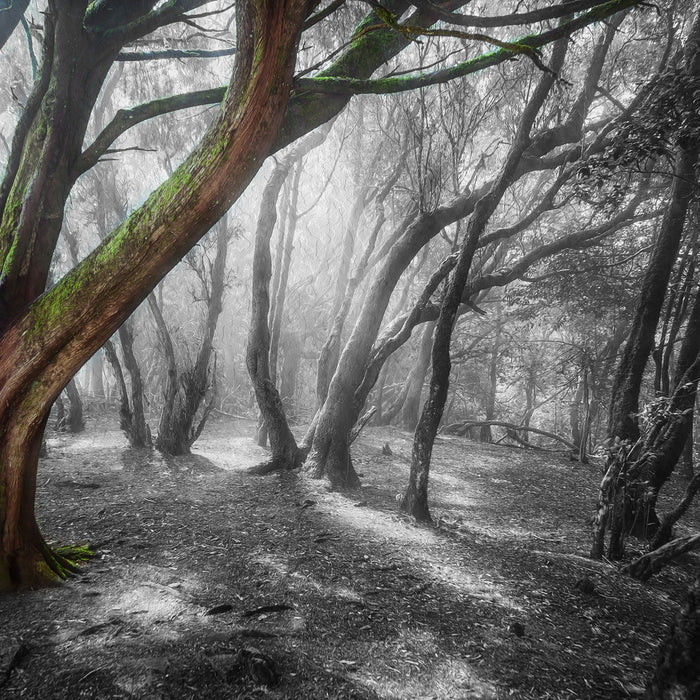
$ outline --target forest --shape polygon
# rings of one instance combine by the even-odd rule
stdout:
[[[696,409],[700,362],[700,9],[694,0],[471,0],[0,0],[0,613],[0,698],[465,698],[694,700],[700,697],[700,477]]]

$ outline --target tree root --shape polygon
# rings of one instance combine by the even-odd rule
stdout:
[[[646,581],[650,579],[652,575],[658,572],[672,560],[682,554],[695,549],[700,549],[700,534],[697,534],[689,536],[675,539],[653,551],[640,557],[624,567],[622,571],[639,580]]]
[[[249,474],[259,476],[264,476],[279,471],[291,471],[297,469],[301,466],[301,459],[293,460],[286,457],[276,457],[260,463],[251,467],[245,471]]]

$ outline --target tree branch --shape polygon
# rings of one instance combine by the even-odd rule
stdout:
[[[117,55],[115,61],[140,61],[170,59],[201,58],[213,58],[234,55],[236,51],[235,47],[217,50],[184,50],[172,49],[157,51],[135,52],[122,52]]]
[[[474,27],[498,27],[530,24],[547,20],[561,18],[567,14],[588,10],[602,3],[598,0],[580,0],[558,4],[528,12],[491,16],[467,15],[450,12],[440,8],[428,0],[412,0],[411,4],[420,9],[433,12],[438,18],[450,24]]]
[[[557,27],[537,35],[525,36],[511,43],[511,48],[502,48],[460,63],[446,69],[400,77],[389,77],[374,79],[363,79],[328,76],[318,76],[311,78],[303,78],[295,81],[296,92],[348,94],[389,94],[413,90],[447,82],[454,79],[478,72],[512,59],[521,54],[531,55],[531,52],[623,10],[637,5],[642,0],[611,0],[576,18],[563,23]]]
[[[335,0],[325,8],[310,16],[302,28],[306,30],[318,23],[333,13],[345,4],[346,0]]]
[[[186,18],[185,13],[208,3],[213,0],[169,0],[157,8],[146,12],[136,19],[114,26],[108,26],[99,22],[88,23],[87,28],[91,31],[104,34],[109,41],[119,45],[123,45],[147,35],[159,28],[172,23],[180,21]],[[86,12],[86,23],[89,16]],[[156,5],[152,1],[150,5]],[[127,3],[117,3],[121,5]]]
[[[213,89],[181,94],[155,100],[126,110],[122,109],[118,111],[113,119],[100,133],[95,140],[83,153],[75,166],[80,175],[95,165],[102,155],[106,153],[115,140],[133,126],[154,117],[168,113],[197,106],[217,104],[221,102],[227,89],[222,87]]]
[[[14,0],[9,6],[0,8],[0,50],[1,50],[23,17],[29,4],[29,0]]]

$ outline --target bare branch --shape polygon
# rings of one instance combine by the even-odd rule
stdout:
[[[310,16],[302,28],[306,30],[313,26],[332,14],[345,4],[346,0],[334,0],[325,8]]]
[[[126,110],[122,109],[118,111],[113,119],[100,133],[95,140],[83,153],[76,165],[77,173],[82,174],[97,163],[101,156],[105,154],[114,141],[129,129],[137,124],[157,116],[172,112],[197,106],[217,104],[221,102],[225,93],[225,87],[182,94],[155,100]]]
[[[203,58],[216,58],[226,56],[234,55],[236,51],[235,47],[217,50],[184,50],[172,49],[157,51],[135,52],[122,52],[117,55],[115,61],[140,61],[170,59]]]
[[[475,27],[496,27],[522,25],[560,18],[570,13],[581,12],[601,4],[599,0],[580,0],[559,4],[528,12],[505,15],[488,16],[478,15],[467,15],[447,11],[440,8],[428,0],[412,0],[411,4],[422,10],[432,12],[440,19],[448,23],[455,25]]]

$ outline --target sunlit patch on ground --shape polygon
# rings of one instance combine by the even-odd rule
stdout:
[[[212,441],[203,440],[195,445],[195,451],[216,463],[220,468],[228,470],[244,470],[269,459],[269,452],[259,446],[249,437],[232,437],[227,440],[225,445],[217,444]]]
[[[376,649],[354,674],[358,681],[375,692],[381,698],[446,698],[481,700],[497,700],[498,696],[496,686],[482,678],[480,673],[467,658],[444,657],[439,643],[429,631],[423,629],[402,627],[395,638],[386,641],[381,649]]]

